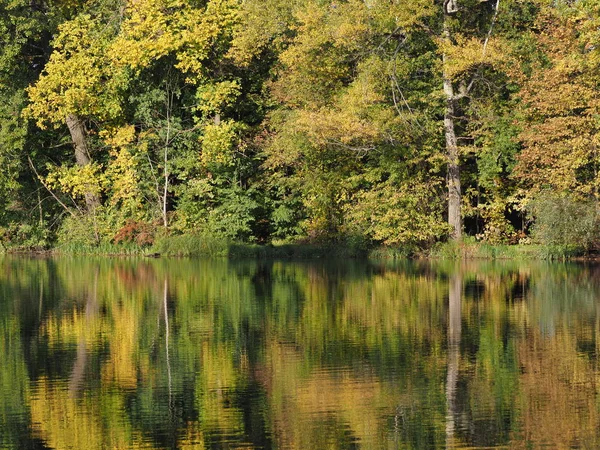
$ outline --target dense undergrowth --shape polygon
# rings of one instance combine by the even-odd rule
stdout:
[[[519,260],[546,260],[597,259],[598,252],[575,245],[509,244],[491,244],[468,237],[458,241],[439,242],[427,249],[393,247],[377,245],[369,245],[363,242],[344,241],[315,243],[297,242],[277,242],[264,245],[232,241],[205,235],[188,235],[164,236],[158,239],[151,245],[140,245],[132,242],[118,243],[103,243],[96,245],[87,245],[79,243],[65,244],[51,248],[18,246],[0,247],[0,253],[35,253],[48,254],[121,256],[132,255],[152,257],[201,257],[238,259],[253,258],[298,259],[390,259],[424,258],[454,260],[467,259],[477,259],[498,260],[502,259]]]

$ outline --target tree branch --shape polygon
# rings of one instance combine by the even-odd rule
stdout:
[[[30,166],[40,182],[58,203],[69,213],[74,217],[77,217],[75,213],[64,204],[52,191],[43,180],[35,168],[30,157],[28,155],[27,157],[28,161],[30,165]]]
[[[491,36],[494,25],[495,24],[498,12],[499,4],[500,0],[496,0],[496,5],[494,10],[494,14],[484,43],[482,52],[483,56],[485,56],[487,45]]]

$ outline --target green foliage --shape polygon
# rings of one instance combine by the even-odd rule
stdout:
[[[151,251],[167,256],[207,256],[212,257],[223,256],[227,256],[229,245],[228,241],[224,239],[217,239],[209,235],[189,235],[169,236],[159,237],[155,242]]]
[[[62,223],[61,227],[57,233],[57,247],[59,250],[77,248],[94,247],[100,242],[100,238],[97,220],[93,216],[79,215],[65,218]]]
[[[450,260],[478,259],[485,260],[545,260],[549,261],[558,260],[564,260],[582,255],[582,248],[577,246],[530,244],[519,244],[515,245],[501,244],[491,244],[486,242],[478,241],[468,236],[461,241],[453,241],[437,243],[422,255],[435,259]]]
[[[484,244],[500,245],[527,241],[528,228],[523,226],[526,202],[546,189],[587,198],[598,197],[598,68],[600,64],[597,6],[594,2],[549,2],[545,0],[508,0],[499,3],[464,0],[457,13],[443,15],[442,6],[431,2],[285,0],[156,0],[85,2],[65,1],[34,8],[23,0],[0,1],[0,165],[0,227],[7,231],[4,245],[46,246],[56,244],[89,247],[127,242],[149,244],[153,235],[201,234],[220,240],[260,244],[272,242],[337,243],[356,241],[366,248],[382,245],[414,254],[448,238],[446,173],[448,162],[443,119],[449,100],[443,90],[444,77],[454,90],[454,130],[458,138],[464,231]],[[65,127],[66,118],[76,116],[85,145],[74,166],[73,130]],[[582,241],[547,245],[591,247],[590,237],[582,231]]]
[[[582,201],[569,195],[562,195],[550,192],[543,192],[537,197],[533,199],[529,207],[530,214],[534,217],[533,235],[534,239],[547,246],[561,247],[588,251],[598,245],[598,234],[600,230],[600,218],[597,201],[593,200]]]
[[[250,197],[251,193],[234,187],[230,189],[225,189],[221,191],[221,203],[211,210],[208,216],[208,220],[206,226],[206,231],[214,236],[232,240],[251,241],[253,238],[253,229],[256,217],[256,211],[260,205]]]
[[[238,242],[222,238],[216,238],[213,233],[207,234],[198,233],[181,235],[159,236],[149,252],[166,256],[207,257],[225,257],[233,259],[256,258],[311,259],[334,259],[363,258],[368,255],[368,243],[362,238],[350,238],[345,241],[319,245],[300,242],[294,243],[275,243],[271,245],[261,245]],[[374,253],[373,258],[380,258],[382,253]],[[406,254],[399,251],[394,255]]]
[[[348,204],[347,221],[347,227],[385,245],[396,247],[402,246],[411,249],[430,245],[448,233],[448,228],[442,219],[442,206],[440,190],[436,183],[428,182],[418,183],[415,179],[411,185],[397,183],[393,181],[395,176],[387,180],[374,185],[355,194],[355,201]]]
[[[0,226],[0,250],[17,251],[43,251],[50,247],[52,241],[49,230],[42,224],[32,224],[27,222],[21,223],[11,222],[4,226]]]

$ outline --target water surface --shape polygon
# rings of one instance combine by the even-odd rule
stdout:
[[[105,448],[328,449],[600,447],[600,367],[598,363],[600,328],[600,267],[542,263],[316,262],[62,258],[50,259],[0,257],[0,448],[100,449]]]

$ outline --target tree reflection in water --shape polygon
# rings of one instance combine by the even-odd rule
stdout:
[[[6,257],[0,260],[0,445],[9,448],[186,448],[446,448],[506,446],[596,447],[600,442],[597,386],[600,319],[597,304],[600,292],[596,267],[559,264],[404,262],[307,262],[199,260],[26,259]]]

